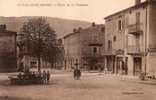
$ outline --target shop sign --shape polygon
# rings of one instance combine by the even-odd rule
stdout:
[[[116,55],[124,55],[124,50],[119,49],[119,50],[116,51]]]

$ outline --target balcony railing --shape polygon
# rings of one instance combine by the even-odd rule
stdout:
[[[109,49],[107,50],[102,54],[110,56],[113,55],[111,56],[116,55],[116,51],[111,49]]]
[[[135,46],[128,46],[127,51],[128,54],[141,54],[142,52],[140,48],[141,47]]]
[[[104,45],[101,43],[89,43],[88,46],[93,46],[100,47]]]
[[[137,24],[133,24],[128,26],[128,33],[131,34],[135,35],[139,35],[143,33],[141,29],[141,24],[139,23]]]

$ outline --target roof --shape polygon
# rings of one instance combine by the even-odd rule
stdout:
[[[91,31],[96,29],[100,29],[104,27],[104,24],[96,24],[98,25],[87,27],[89,28],[81,29],[79,31],[67,34],[68,35],[64,36],[64,39],[76,34],[80,34],[84,32],[85,31]]]
[[[72,32],[74,33],[70,33],[68,34],[63,37],[64,39],[76,34],[80,33],[78,32]]]
[[[156,3],[156,1],[150,0],[152,1],[145,1],[137,5],[132,6],[128,8],[127,8],[115,13],[105,17],[104,19],[107,19],[114,16],[119,14],[130,10],[139,8],[145,6],[150,3]]]
[[[17,32],[6,30],[0,30],[0,35],[16,35]]]

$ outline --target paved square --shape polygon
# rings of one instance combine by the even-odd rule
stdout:
[[[83,73],[81,80],[74,80],[72,76],[72,73],[65,73],[63,74],[58,74],[52,75],[51,83],[48,85],[35,85],[21,86],[17,86],[13,85],[13,86],[9,85],[8,80],[7,82],[7,77],[2,75],[0,77],[0,100],[155,100],[156,96],[156,82],[147,82],[149,81],[142,82],[138,80],[112,76],[110,75],[103,75],[105,74],[100,75],[97,73],[90,73],[86,74]]]

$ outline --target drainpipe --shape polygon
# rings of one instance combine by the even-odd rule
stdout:
[[[145,30],[146,28],[145,33],[145,51],[144,55],[145,59],[145,70],[144,68],[145,72],[145,76],[147,74],[147,70],[146,72],[147,68],[147,53],[146,55],[147,51],[147,23],[148,19],[147,16],[148,10],[147,12],[148,8],[148,4],[147,3],[146,12],[146,19],[145,28],[146,26]]]

